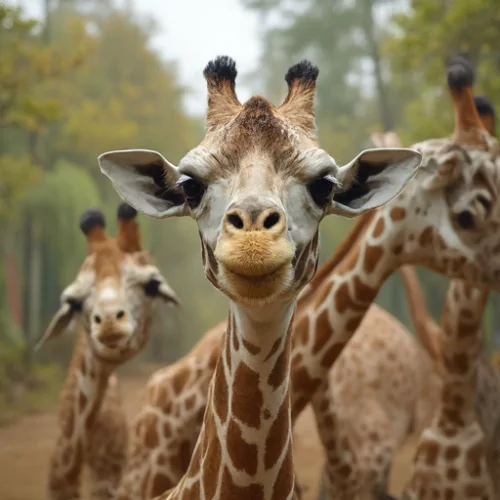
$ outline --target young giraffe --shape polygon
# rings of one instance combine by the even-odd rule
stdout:
[[[81,216],[80,227],[88,241],[88,254],[74,282],[63,291],[61,298],[62,305],[36,347],[40,348],[45,342],[63,333],[72,322],[78,330],[78,337],[60,400],[58,416],[60,432],[50,461],[48,495],[51,500],[74,500],[80,498],[80,478],[83,467],[87,466],[90,472],[91,494],[93,500],[105,500],[114,498],[126,461],[128,431],[115,376],[114,370],[139,352],[147,342],[154,300],[159,297],[168,305],[178,305],[178,299],[146,252],[142,252],[135,209],[122,203],[118,209],[119,228],[117,238],[112,240],[105,234],[105,218],[99,210],[89,209]]]
[[[488,293],[486,289],[477,288],[458,280],[452,280],[448,291],[440,328],[421,307],[425,321],[420,324],[420,328],[430,328],[438,334],[439,346],[437,352],[442,363],[443,385],[441,400],[431,424],[423,431],[418,443],[411,475],[403,494],[403,500],[428,500],[438,498],[460,500],[481,499],[492,500],[500,495],[498,472],[500,468],[500,374],[491,367],[481,351],[482,342],[481,321]],[[419,286],[417,277],[413,277],[413,287]]]
[[[427,141],[417,146],[427,153],[425,167],[418,171],[419,182],[411,183],[402,194],[385,208],[361,217],[355,229],[346,241],[306,288],[299,299],[294,326],[292,360],[292,420],[296,418],[309,401],[338,355],[356,330],[367,310],[369,315],[362,327],[370,331],[384,327],[387,317],[372,302],[386,278],[404,262],[418,262],[449,276],[466,277],[497,286],[498,254],[486,264],[482,254],[493,248],[497,239],[491,230],[498,222],[499,201],[494,187],[500,171],[497,142],[482,131],[475,121],[465,121],[460,113],[458,132],[475,130],[477,142],[463,141],[459,146],[454,138]],[[203,339],[191,353],[173,367],[161,370],[149,380],[145,404],[135,424],[132,458],[119,491],[119,499],[148,499],[176,483],[185,471],[200,426],[199,417],[205,409],[206,391],[220,347],[215,331],[207,340]],[[346,479],[345,491],[359,490],[365,476],[351,454],[342,451],[341,480]],[[371,477],[370,484],[377,484],[379,489],[384,487],[387,466],[379,464],[375,478]],[[339,463],[336,451],[350,445],[344,436],[337,441],[343,446],[329,451],[333,463]],[[470,114],[470,109],[465,104],[469,93],[459,88],[464,102],[457,102],[462,114]],[[373,457],[373,439],[367,439],[363,456]],[[481,210],[483,197],[492,202],[486,214]],[[325,423],[329,425],[330,417],[326,416]],[[334,448],[329,437],[326,442]]]
[[[207,134],[201,144],[182,159],[179,168],[173,166],[158,153],[144,150],[109,152],[99,157],[100,167],[124,198],[139,210],[150,216],[161,217],[190,214],[198,223],[205,274],[230,300],[228,328],[210,387],[203,425],[186,473],[174,489],[160,498],[207,499],[289,499],[295,496],[289,388],[291,325],[297,295],[316,272],[318,252],[318,224],[324,216],[333,213],[351,217],[386,203],[398,193],[414,175],[422,156],[411,149],[365,151],[345,167],[338,168],[332,158],[317,146],[314,113],[314,96],[318,69],[305,61],[290,68],[285,76],[289,94],[278,108],[257,95],[240,105],[235,92],[236,67],[230,58],[220,57],[206,65],[204,73],[208,88]],[[153,448],[158,442],[158,429],[152,425],[149,429],[149,442]]]

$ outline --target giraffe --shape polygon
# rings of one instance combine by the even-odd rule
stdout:
[[[474,287],[460,280],[452,280],[447,293],[440,328],[422,307],[420,311],[425,317],[418,328],[431,328],[438,336],[437,358],[442,361],[443,385],[440,401],[432,421],[421,435],[416,450],[412,472],[403,493],[403,500],[419,499],[450,498],[456,500],[465,500],[477,498],[494,500],[500,493],[498,474],[500,467],[500,374],[489,363],[481,351],[482,338],[481,321],[488,293],[487,289]],[[413,277],[414,287],[419,286],[417,278]]]
[[[433,351],[433,358],[438,365],[444,381],[440,403],[435,412],[434,419],[422,435],[417,446],[414,466],[404,494],[404,498],[434,498],[439,494],[459,500],[473,498],[497,498],[500,494],[500,479],[497,474],[500,469],[500,372],[493,367],[481,349],[482,340],[481,321],[486,303],[488,290],[474,287],[460,280],[452,280],[448,290],[441,325],[437,324],[428,311],[416,272],[411,266],[402,269],[410,302],[414,327],[433,342],[428,351]],[[495,112],[492,103],[482,96],[475,96],[475,103],[483,124],[490,134],[495,135]],[[450,456],[451,449],[460,455]]]
[[[384,498],[388,473],[392,456],[409,432],[422,432],[432,415],[441,391],[443,373],[440,364],[436,362],[436,344],[431,329],[419,328],[417,333],[431,359],[424,353],[412,358],[400,357],[407,349],[397,346],[402,339],[391,337],[378,345],[377,354],[368,362],[370,349],[376,346],[379,338],[368,339],[361,328],[342,353],[331,371],[330,378],[325,380],[321,390],[317,392],[312,401],[320,435],[328,456],[320,493],[321,498],[340,498],[344,495],[354,495],[357,490],[360,498],[372,498],[373,493]],[[471,131],[460,130],[460,123],[466,123],[474,117],[461,115],[476,110],[476,123],[493,136],[494,110],[491,103],[484,97],[472,97],[473,72],[468,62],[459,57],[451,62],[448,74],[448,82],[455,104],[456,126],[455,137],[458,143],[471,142]],[[351,461],[355,466],[352,482],[355,486],[349,486],[350,479],[344,479],[341,469],[347,462],[338,459],[341,435],[351,443]],[[401,142],[395,133],[371,135],[377,146],[400,146]],[[411,380],[410,373],[416,381],[413,390],[399,391],[394,388],[403,386],[402,381]],[[332,439],[332,420],[335,427],[343,429],[337,435],[337,446]],[[401,426],[406,422],[412,422],[406,429]],[[463,82],[465,77],[465,83],[457,87],[457,80]],[[380,391],[380,386],[385,387],[386,394]],[[328,449],[328,440],[334,450]],[[359,398],[352,398],[357,391]],[[403,265],[403,277],[407,275]]]
[[[318,226],[323,217],[330,214],[354,217],[386,203],[396,196],[415,175],[422,158],[421,154],[410,149],[367,150],[361,153],[351,162],[339,169],[331,156],[317,146],[313,100],[319,70],[307,60],[290,67],[285,77],[289,92],[278,108],[262,97],[254,96],[241,105],[235,93],[236,66],[232,58],[222,56],[208,63],[204,71],[208,92],[207,131],[200,145],[186,154],[177,168],[158,153],[147,150],[111,151],[98,157],[101,169],[124,199],[146,215],[161,218],[190,214],[198,224],[205,275],[230,300],[227,330],[209,389],[203,424],[186,472],[177,485],[159,498],[242,498],[281,499],[294,498],[295,492],[292,447],[290,395],[291,326],[297,295],[316,272],[318,253]],[[154,425],[149,437],[153,447],[159,439]]]
[[[147,252],[142,251],[135,209],[123,202],[118,208],[118,233],[115,240],[106,236],[104,215],[98,209],[90,209],[81,214],[80,227],[87,239],[88,253],[74,281],[62,292],[60,308],[36,346],[37,350],[46,342],[60,335],[72,325],[77,334],[77,340],[60,399],[58,412],[59,432],[49,465],[48,496],[51,500],[74,500],[79,498],[81,472],[85,466],[90,473],[91,493],[94,500],[113,499],[125,465],[127,447],[128,431],[114,370],[139,352],[147,342],[153,304],[159,299],[172,307],[180,304],[175,293],[169,286]]]
[[[388,276],[404,263],[419,263],[450,277],[454,276],[497,286],[497,262],[494,251],[496,238],[491,230],[498,222],[498,198],[495,188],[500,171],[499,144],[483,131],[477,121],[464,119],[472,112],[466,104],[471,95],[471,82],[454,83],[452,74],[450,78],[456,96],[455,105],[462,114],[457,115],[457,129],[455,137],[426,141],[415,146],[424,153],[424,165],[417,174],[418,181],[409,184],[400,195],[384,207],[360,217],[353,231],[330,260],[324,265],[299,297],[294,325],[292,363],[292,420],[296,419],[326,376],[328,371],[367,313],[363,328],[373,331],[385,320],[378,307],[372,303],[380,287]],[[119,499],[149,499],[177,483],[184,473],[201,425],[200,417],[205,410],[208,383],[213,373],[209,359],[217,358],[220,345],[215,337],[201,340],[195,349],[173,367],[161,370],[150,379],[146,392],[145,403],[135,422],[132,447],[132,458],[119,491]],[[349,480],[346,488],[359,489],[364,475],[355,470],[353,455],[347,452],[341,454],[347,462],[338,462],[332,440],[328,438],[331,460],[343,467],[339,480]],[[384,462],[373,480],[379,489],[384,484],[388,462]],[[456,141],[464,131],[469,132],[469,140]],[[486,213],[481,208],[485,199],[490,205]],[[462,75],[464,63],[459,61],[457,73]],[[330,421],[325,406],[325,422],[329,428]],[[346,439],[338,439],[342,446],[350,446]],[[487,265],[484,255],[493,254]],[[152,432],[155,436],[154,443],[147,438]],[[367,449],[366,456],[373,456]]]

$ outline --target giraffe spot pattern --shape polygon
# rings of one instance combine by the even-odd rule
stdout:
[[[240,427],[231,419],[228,424],[227,433],[227,450],[235,468],[243,470],[248,474],[252,476],[257,473],[258,457],[257,445],[247,443],[243,438]]]
[[[232,387],[232,405],[231,409],[233,416],[250,427],[254,428],[258,428],[260,424],[260,409],[263,403],[263,396],[259,386],[259,375],[248,367],[244,362],[241,362],[236,369]],[[249,408],[247,402],[249,399],[254,404]]]

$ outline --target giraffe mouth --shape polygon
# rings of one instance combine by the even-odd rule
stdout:
[[[292,280],[292,269],[290,263],[288,262],[264,274],[254,275],[249,275],[240,273],[231,269],[226,266],[220,266],[220,283],[225,290],[233,297],[237,300],[258,300],[269,299],[278,295],[288,289]]]

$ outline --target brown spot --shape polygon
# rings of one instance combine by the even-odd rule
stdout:
[[[287,360],[288,356],[288,352],[282,352],[277,359],[269,375],[268,380],[268,384],[275,389],[281,385],[284,381],[289,372]]]
[[[220,491],[220,498],[243,500],[263,500],[264,494],[263,486],[259,484],[254,483],[244,487],[237,486],[234,481],[226,466],[223,472]],[[212,472],[213,482],[217,485],[217,476],[214,476],[215,472]],[[214,496],[206,493],[205,497],[208,499],[214,498]]]
[[[378,291],[378,290],[371,287],[363,283],[359,277],[355,275],[354,280],[354,297],[364,308],[371,304]]]
[[[384,219],[381,217],[380,217],[377,222],[374,229],[373,233],[373,237],[376,238],[378,238],[382,233],[384,229],[385,223]]]
[[[143,420],[142,424],[144,429],[144,443],[147,448],[152,449],[157,447],[159,443],[159,439],[157,427],[158,419],[155,414],[148,414]]]
[[[427,465],[432,467],[436,465],[437,458],[439,451],[439,447],[437,443],[428,441],[422,443],[419,448],[419,456],[421,456]]]
[[[446,449],[444,453],[444,456],[447,461],[453,461],[457,459],[460,453],[460,450],[458,446],[454,445],[449,445]]]
[[[234,466],[239,470],[243,470],[250,475],[255,475],[257,471],[258,457],[257,445],[247,443],[243,438],[240,427],[232,420],[230,419],[227,430],[227,450]]]
[[[406,214],[406,210],[402,207],[395,207],[391,209],[390,214],[390,218],[394,221],[399,221],[403,219],[404,218]]]
[[[329,320],[329,314],[328,309],[324,309],[316,319],[313,326],[316,336],[312,353],[315,354],[319,352],[324,346],[325,337],[329,337],[328,333],[331,331],[331,326]]]
[[[191,410],[194,408],[196,400],[196,395],[194,394],[190,396],[185,400],[185,406],[186,410],[190,411]]]
[[[309,398],[308,398],[304,396],[300,396],[292,402],[292,421],[296,421],[295,420],[309,402]],[[298,393],[296,391],[292,391],[292,397]]]
[[[215,496],[217,485],[217,476],[221,462],[221,449],[217,434],[216,426],[212,415],[208,415],[205,422],[205,436],[207,441],[204,465],[202,469],[202,479],[205,491],[206,498],[214,498]]]
[[[224,372],[224,368],[220,363],[216,369],[214,376],[213,400],[214,408],[221,421],[224,422],[226,421],[228,414],[228,387]]]
[[[346,333],[351,333],[355,331],[358,327],[360,323],[363,318],[363,316],[357,316],[350,319],[346,322],[346,326],[345,329]]]
[[[269,420],[267,419],[271,418],[271,414],[270,412],[267,408],[263,410],[263,417],[265,420]]]
[[[82,412],[86,405],[88,400],[84,393],[80,391],[79,396],[79,408]]]
[[[271,427],[265,443],[265,450],[264,465],[266,470],[269,470],[276,462],[280,456],[289,437],[289,400],[286,395],[277,414],[276,418]]]
[[[236,370],[232,387],[232,414],[241,421],[247,425],[254,428],[258,428],[260,424],[260,413],[263,402],[263,396],[259,386],[259,374],[250,369],[244,362],[241,362]]]
[[[345,346],[345,343],[336,343],[331,346],[325,353],[321,361],[322,367],[328,368],[333,365],[333,364],[340,354]]]
[[[153,477],[152,487],[153,491],[153,495],[156,495],[156,492],[159,492],[158,495],[173,487],[174,485],[167,476],[161,473],[156,473]]]
[[[250,354],[255,355],[256,355],[260,352],[260,348],[257,346],[256,346],[250,342],[243,338],[242,341],[242,342],[244,346]]]
[[[267,361],[274,355],[281,344],[282,340],[281,338],[278,338],[274,343],[268,355],[266,356],[265,361]]]
[[[400,244],[393,247],[393,253],[397,256],[401,254],[403,250],[403,244]]]
[[[232,337],[233,343],[233,347],[235,351],[238,351],[239,349],[239,342],[238,335],[235,328],[235,322],[233,317],[232,322],[232,324],[233,328],[227,333]]]
[[[175,394],[180,394],[184,388],[188,380],[190,375],[190,371],[186,368],[181,370],[180,370],[172,380],[172,384]]]
[[[427,227],[421,234],[419,238],[419,242],[420,246],[425,247],[432,244],[434,231],[433,231],[432,227]]]
[[[449,480],[454,481],[457,479],[458,475],[458,469],[451,467],[447,469],[446,475]]]
[[[455,498],[455,492],[454,490],[450,488],[446,488],[444,492],[444,500],[454,500]]]
[[[179,450],[179,459],[182,466],[182,470],[187,470],[189,466],[193,452],[193,447],[191,442],[185,440],[180,443]]]
[[[338,313],[342,314],[352,307],[353,302],[349,294],[349,287],[346,281],[345,283],[341,284],[334,294],[335,307]]]
[[[477,444],[469,449],[466,453],[465,457],[466,469],[470,477],[477,477],[481,475],[482,469],[482,461],[484,457],[483,452],[483,448],[481,444]]]
[[[383,247],[367,245],[366,248],[364,258],[363,268],[366,273],[371,274],[375,269],[383,254]]]
[[[165,421],[162,427],[163,433],[162,435],[166,438],[169,438],[172,434],[170,423],[167,421],[166,423]]]
[[[353,472],[353,471],[352,467],[348,464],[344,464],[339,468],[338,472],[342,478],[346,478],[350,477]]]
[[[293,460],[292,451],[289,449],[284,459],[273,488],[272,500],[281,500],[285,498],[288,498],[294,487],[294,475]]]

